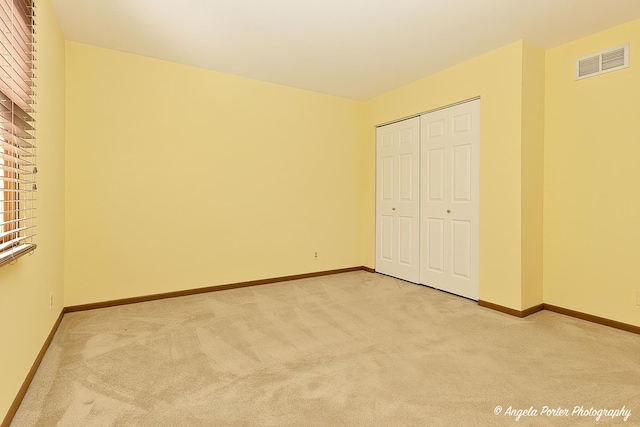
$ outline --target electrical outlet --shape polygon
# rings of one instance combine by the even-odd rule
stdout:
[[[50,293],[49,306],[49,310],[51,310],[53,306],[54,296],[53,292]]]
[[[314,252],[314,258],[312,259],[317,260],[318,260],[318,252],[316,252],[318,251]]]

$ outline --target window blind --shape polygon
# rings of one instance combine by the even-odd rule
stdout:
[[[34,6],[32,0],[0,0],[0,266],[9,263],[18,257],[31,252],[37,247],[34,242],[35,230],[36,173],[35,114],[34,88],[35,90]]]

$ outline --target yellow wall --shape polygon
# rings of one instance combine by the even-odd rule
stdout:
[[[36,0],[37,14],[37,48],[38,54],[37,75],[38,93],[37,97],[38,175],[38,226],[35,241],[39,246],[32,256],[23,257],[14,264],[0,268],[0,342],[2,346],[0,353],[0,421],[2,421],[51,329],[62,309],[63,296],[64,222],[64,41],[48,0]],[[54,292],[54,307],[49,311],[49,295]]]
[[[547,51],[546,66],[544,241],[544,298],[547,303],[640,326],[640,307],[636,305],[637,293],[640,289],[640,199],[639,195],[640,173],[640,130],[638,126],[640,108],[640,19]],[[574,82],[574,59],[622,44],[630,41],[630,68]]]
[[[66,273],[65,306],[250,280],[362,265],[359,200],[362,103],[72,42],[67,42],[66,177]],[[313,252],[319,251],[319,260],[313,261]]]
[[[522,200],[522,273],[522,309],[529,308],[543,303],[543,213],[544,167],[544,110],[545,88],[545,50],[525,41],[523,45],[522,88],[522,150],[521,154],[522,184],[521,196]]]
[[[596,148],[583,163],[572,160],[578,142],[594,138],[596,123],[624,123],[615,127],[623,140],[632,120],[624,121],[638,105],[625,109],[636,94],[637,80],[622,89],[618,78],[605,77],[577,82],[560,68],[572,66],[574,57],[630,40],[637,21],[546,52],[522,40],[363,103],[341,99],[73,43],[67,43],[67,255],[67,305],[363,264],[375,267],[375,126],[470,98],[481,96],[481,232],[480,299],[519,310],[544,302],[634,322],[635,306],[624,317],[606,315],[618,307],[618,297],[601,298],[606,292],[595,287],[592,296],[575,290],[567,278],[584,271],[583,264],[598,265],[593,258],[606,240],[611,247],[619,236],[600,224],[602,241],[596,239],[590,256],[584,256],[590,245],[578,243],[593,211],[588,188],[579,184],[593,180],[592,163],[604,164]],[[623,107],[589,111],[589,99],[623,99]],[[624,304],[635,301],[635,289],[625,287]],[[572,188],[570,197],[558,196],[563,184]],[[189,219],[181,223],[172,220],[186,212]],[[617,266],[618,275],[629,277],[628,270]],[[612,298],[609,308],[592,308]],[[311,254],[318,249],[321,260],[311,261]],[[565,214],[581,216],[578,220],[562,219]],[[617,168],[609,183],[625,171]],[[622,72],[632,76],[633,68]]]
[[[362,200],[363,210],[367,213],[363,220],[363,243],[365,265],[373,267],[375,260],[375,126],[381,124],[475,97],[481,96],[480,190],[480,299],[516,309],[522,309],[521,277],[522,272],[521,253],[521,139],[523,42],[516,42],[434,75],[375,98],[366,104],[366,138],[361,147],[365,177],[360,189],[367,196]]]

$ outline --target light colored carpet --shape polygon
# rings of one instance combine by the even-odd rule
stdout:
[[[640,425],[640,336],[545,311],[521,320],[487,309],[462,298],[376,274],[356,272],[83,312],[66,315],[11,426],[88,426],[351,425],[383,426],[398,425],[458,426],[523,425]],[[603,416],[598,423],[595,416],[523,417],[518,420],[504,413],[508,408],[541,410],[545,405],[551,408],[631,409],[629,421]],[[493,414],[497,405],[503,407],[501,415]]]

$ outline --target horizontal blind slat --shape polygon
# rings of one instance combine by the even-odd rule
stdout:
[[[15,14],[10,4],[4,2],[0,2],[0,9],[5,15],[1,20],[11,31],[10,32],[15,34],[28,46],[33,43],[33,38],[28,28],[31,26],[32,17],[31,13],[22,15],[18,14]]]
[[[35,234],[28,234],[20,236],[19,236],[4,243],[0,244],[0,252],[17,245],[19,243],[29,239],[35,236]]]
[[[1,52],[7,50],[0,44],[0,67],[5,74],[3,80],[4,84],[10,88],[12,83],[20,87],[20,93],[25,94],[31,97],[34,93],[35,82],[33,82],[24,69],[15,59],[7,56],[8,54]]]
[[[2,179],[6,182],[11,182],[21,184],[32,184],[37,182],[34,180],[30,180],[22,178],[18,178],[8,177],[6,176]]]
[[[26,220],[24,219],[13,219],[15,220],[7,221],[0,223],[0,225],[13,225],[20,222],[24,222]],[[36,216],[32,216],[27,219],[30,221],[31,221],[38,218]]]
[[[23,158],[17,158],[12,155],[9,153],[4,153],[2,147],[0,147],[0,159],[9,163],[12,163],[24,166],[32,166],[35,164]]]
[[[23,110],[17,105],[13,102],[0,91],[0,111],[9,112],[23,120],[32,124],[35,120],[31,114]]]
[[[23,51],[30,52],[33,41],[33,37],[29,28],[33,26],[33,14],[29,13],[25,16],[19,16],[12,19],[13,14],[10,6],[7,6],[5,2],[0,1],[0,26],[5,29],[6,34],[10,34]]]
[[[33,93],[28,93],[16,83],[9,75],[0,73],[0,90],[6,95],[11,98],[12,101],[22,108],[26,109],[36,101],[31,97]]]
[[[3,191],[7,193],[16,193],[16,194],[32,192],[35,193],[33,186],[33,184],[37,184],[37,181],[32,184],[18,183],[11,182],[7,182],[5,186]],[[26,200],[23,196],[21,199]]]
[[[6,94],[0,91],[0,103],[4,109],[8,110],[20,115],[25,120],[33,121],[34,119],[31,114],[35,111],[31,103],[25,106],[18,105]]]
[[[35,85],[33,78],[33,56],[25,54],[21,55],[18,53],[23,52],[21,48],[15,44],[12,44],[10,39],[0,29],[0,53],[2,56],[2,60],[0,63],[4,66],[15,68],[17,75],[24,79],[27,86],[31,87]]]
[[[12,129],[4,129],[0,122],[0,140],[4,139],[8,143],[21,148],[35,147],[31,142],[25,141],[28,139],[34,139],[33,135],[29,134],[25,135],[23,134],[17,135],[10,130]]]
[[[0,149],[3,149],[4,155],[8,157],[19,158],[19,156],[26,157],[32,157],[34,154],[30,151],[26,150],[11,143],[5,140],[0,139]],[[6,139],[8,135],[4,135],[0,128],[0,137],[5,137]],[[7,161],[12,162],[8,158]]]
[[[22,141],[16,141],[17,144],[22,147],[29,145],[29,143],[25,140],[35,138],[31,132],[34,128],[30,126],[30,129],[26,129],[25,127],[21,126],[19,122],[7,120],[2,116],[0,114],[0,132],[3,131],[7,134],[12,135]]]
[[[1,211],[0,210],[0,214],[18,214],[22,212],[28,212],[36,210],[36,208],[34,207],[27,207],[29,208],[13,209],[8,209]],[[7,201],[5,200],[4,204],[14,204],[17,202],[15,201]]]
[[[33,175],[35,172],[32,170],[28,170],[7,165],[6,165],[1,162],[0,163],[0,171],[5,171],[17,173],[21,175]]]
[[[9,236],[13,234],[22,232],[36,227],[35,225],[31,225],[31,226],[16,228],[10,231],[4,232],[5,233],[0,233],[0,241],[7,236]]]
[[[35,130],[32,124],[25,120],[21,117],[10,110],[6,110],[4,106],[0,105],[0,124],[3,123],[12,124],[28,131]]]
[[[24,50],[29,48],[21,41],[15,38],[7,28],[0,27],[0,50],[5,56],[3,64],[5,63],[19,68],[20,74],[26,76],[26,80],[31,81],[33,74],[32,70],[33,66],[33,54]]]
[[[7,193],[14,193],[18,195],[21,194],[27,194],[31,193],[35,194],[35,192],[31,189],[12,189],[6,188],[2,190],[2,192]],[[38,199],[34,198],[29,198],[21,197],[20,200],[29,201],[35,201]]]

